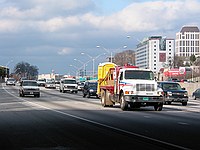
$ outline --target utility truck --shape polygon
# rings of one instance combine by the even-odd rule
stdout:
[[[119,103],[122,110],[127,110],[129,107],[134,108],[139,108],[143,106],[153,106],[156,112],[157,111],[161,111],[163,107],[164,99],[163,94],[163,90],[157,86],[157,82],[154,77],[154,73],[151,70],[147,69],[141,69],[136,66],[134,66],[127,64],[123,66],[117,66],[116,64],[108,62],[103,63],[99,64],[98,69],[98,81],[97,94],[101,101],[101,103],[103,107],[116,105],[115,104],[115,103]]]

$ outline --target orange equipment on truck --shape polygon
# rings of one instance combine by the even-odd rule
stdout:
[[[102,107],[103,106],[112,106],[116,103],[119,103],[122,110],[127,110],[129,106],[132,108],[138,108],[144,106],[154,106],[155,111],[160,111],[162,110],[164,101],[162,89],[158,88],[157,83],[154,78],[154,74],[151,70],[147,69],[141,69],[136,66],[134,66],[127,64],[123,66],[118,66],[114,63],[106,62],[107,63],[103,63],[99,64],[98,69],[98,82],[97,93],[101,100]]]

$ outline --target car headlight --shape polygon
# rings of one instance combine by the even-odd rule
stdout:
[[[188,96],[188,92],[186,92],[185,91],[184,96]]]
[[[167,92],[168,97],[169,96],[172,96],[172,92]]]
[[[92,89],[88,90],[91,92],[94,92],[94,90]]]

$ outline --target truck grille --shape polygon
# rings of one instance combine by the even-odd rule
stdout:
[[[154,84],[136,84],[136,91],[155,91]]]

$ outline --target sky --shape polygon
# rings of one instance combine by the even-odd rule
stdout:
[[[12,73],[14,70],[14,66],[21,61],[26,62],[39,68],[39,74],[44,74],[53,72],[60,74],[74,74],[85,64],[87,72],[92,72],[94,63],[95,72],[99,63],[106,61],[106,57],[125,50],[134,50],[138,42],[149,36],[157,35],[169,38],[175,38],[176,33],[179,32],[184,25],[194,25],[200,27],[200,0],[0,0],[0,65],[9,67]]]

